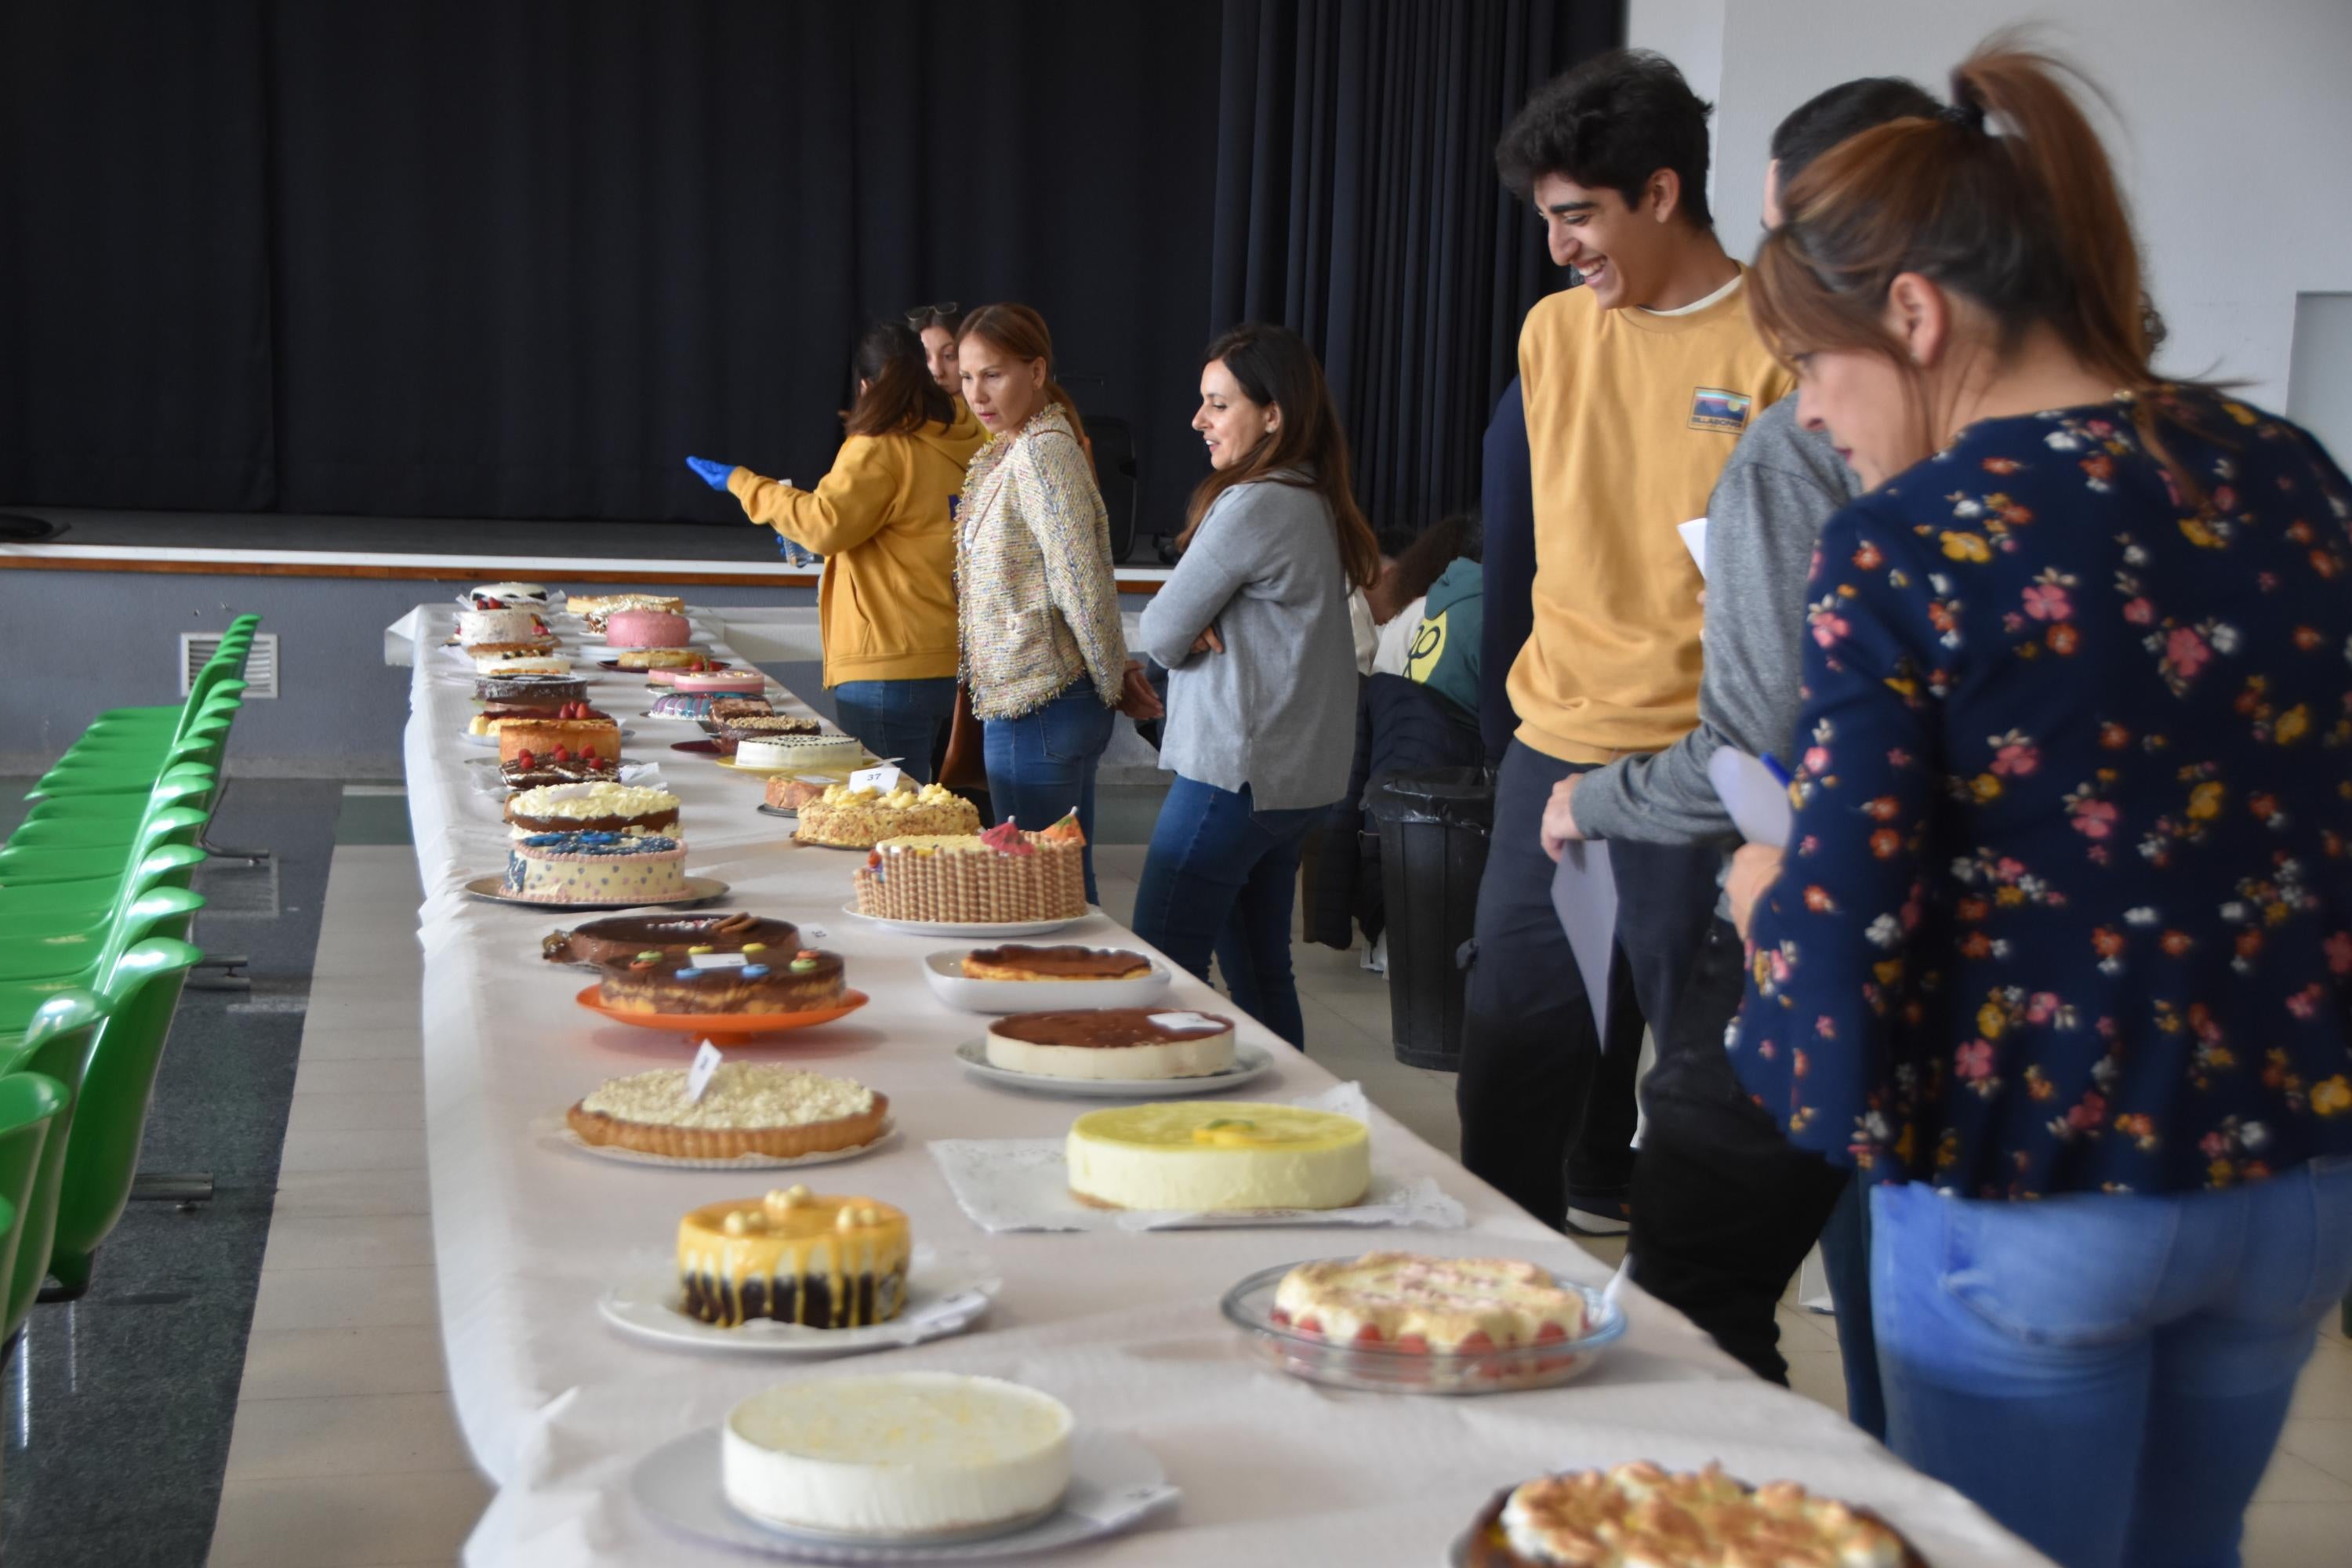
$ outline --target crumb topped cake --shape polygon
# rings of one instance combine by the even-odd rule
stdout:
[[[1583,1296],[1559,1286],[1546,1269],[1519,1259],[1443,1258],[1378,1250],[1352,1259],[1331,1259],[1298,1265],[1280,1280],[1269,1316],[1273,1322],[1342,1342],[1386,1343],[1405,1351],[1473,1352],[1574,1340],[1586,1333],[1587,1317]]]
[[[988,924],[1075,919],[1087,912],[1084,884],[1084,837],[1073,816],[1040,833],[1024,833],[1009,821],[979,835],[896,837],[879,841],[854,879],[859,913],[879,918],[929,922]]]
[[[805,947],[771,958],[763,944],[753,942],[728,953],[706,945],[690,946],[681,954],[649,948],[625,961],[604,965],[600,999],[615,1011],[657,1015],[792,1014],[840,1005],[845,996],[843,960],[836,954]]]
[[[1648,1461],[1633,1461],[1610,1468],[1538,1478],[1494,1499],[1474,1527],[1465,1559],[1473,1568],[1927,1568],[1908,1542],[1878,1515],[1780,1481],[1753,1489],[1712,1466],[1699,1472],[1669,1472]]]
[[[699,1101],[687,1099],[687,1068],[659,1069],[609,1080],[570,1110],[567,1123],[584,1142],[676,1158],[723,1159],[752,1154],[788,1159],[860,1147],[883,1135],[887,1114],[887,1098],[853,1080],[763,1064],[725,1060],[719,1066]]]
[[[677,1259],[685,1312],[704,1321],[732,1329],[755,1317],[826,1330],[866,1326],[898,1318],[905,1307],[911,1233],[904,1212],[869,1198],[816,1194],[797,1184],[754,1199],[725,1201],[696,1208],[680,1221]]]
[[[971,803],[936,784],[916,784],[901,776],[899,786],[887,793],[871,788],[852,789],[845,784],[829,785],[817,799],[801,804],[798,838],[803,842],[850,847],[870,847],[884,838],[911,835],[978,833],[981,824],[978,809]]]
[[[1006,1070],[1058,1078],[1100,1081],[1141,1081],[1202,1077],[1231,1070],[1235,1059],[1233,1021],[1221,1016],[1144,1008],[1102,1008],[1027,1013],[994,1019],[988,1027],[985,1048],[989,1064]]]

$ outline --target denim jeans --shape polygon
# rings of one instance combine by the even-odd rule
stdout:
[[[957,699],[957,680],[952,677],[843,682],[832,689],[840,727],[880,758],[898,758],[901,772],[919,784],[931,782],[933,758],[952,722]]]
[[[1328,806],[1256,811],[1248,787],[1232,793],[1178,774],[1160,810],[1139,882],[1133,925],[1137,933],[1190,972],[1207,981],[1213,952],[1234,1003],[1296,1047],[1305,1049],[1304,1023],[1291,964],[1291,924],[1303,839]]]
[[[1090,902],[1098,902],[1093,858],[1095,782],[1097,764],[1112,736],[1116,714],[1101,702],[1091,681],[1083,679],[1032,712],[1013,719],[984,721],[984,756],[992,811],[999,824],[1011,820],[1028,831],[1043,830],[1075,809],[1088,844],[1084,856],[1086,895]]]
[[[1876,1186],[1872,1205],[1873,1299],[1892,1449],[1918,1468],[1954,1486],[2064,1568],[2225,1568],[2237,1563],[2242,1517],[2269,1461],[2319,1321],[2352,1286],[2352,1157],[2335,1156],[2292,1167],[2271,1179],[2225,1190],[2160,1195],[2069,1194],[2028,1204],[1952,1199],[1920,1184]]]

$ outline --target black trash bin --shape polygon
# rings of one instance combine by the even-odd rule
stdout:
[[[1384,899],[1392,1039],[1397,1059],[1409,1065],[1450,1071],[1458,1067],[1466,983],[1456,955],[1472,936],[1478,889],[1489,849],[1495,790],[1493,772],[1483,767],[1449,767],[1384,774],[1371,781],[1364,802],[1378,828]]]

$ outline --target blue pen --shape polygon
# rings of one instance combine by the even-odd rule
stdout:
[[[1785,789],[1790,785],[1791,781],[1788,773],[1769,751],[1759,755],[1761,764],[1779,785]]]

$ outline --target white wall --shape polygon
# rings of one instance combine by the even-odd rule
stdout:
[[[1985,35],[2017,21],[2044,23],[2047,41],[2089,71],[2117,106],[2121,122],[2109,121],[2110,150],[2126,178],[2156,301],[2172,329],[2162,366],[2172,374],[2242,379],[2255,402],[2284,408],[2298,291],[2352,290],[2352,96],[2343,85],[2352,57],[2352,2],[2333,0],[2072,0],[2039,5],[1983,0],[1629,0],[1628,39],[1688,63],[1696,89],[1717,100],[1714,203],[1719,232],[1736,254],[1752,250],[1769,132],[1784,114],[1822,89],[1859,75],[1907,75],[1943,97],[1948,71]]]

